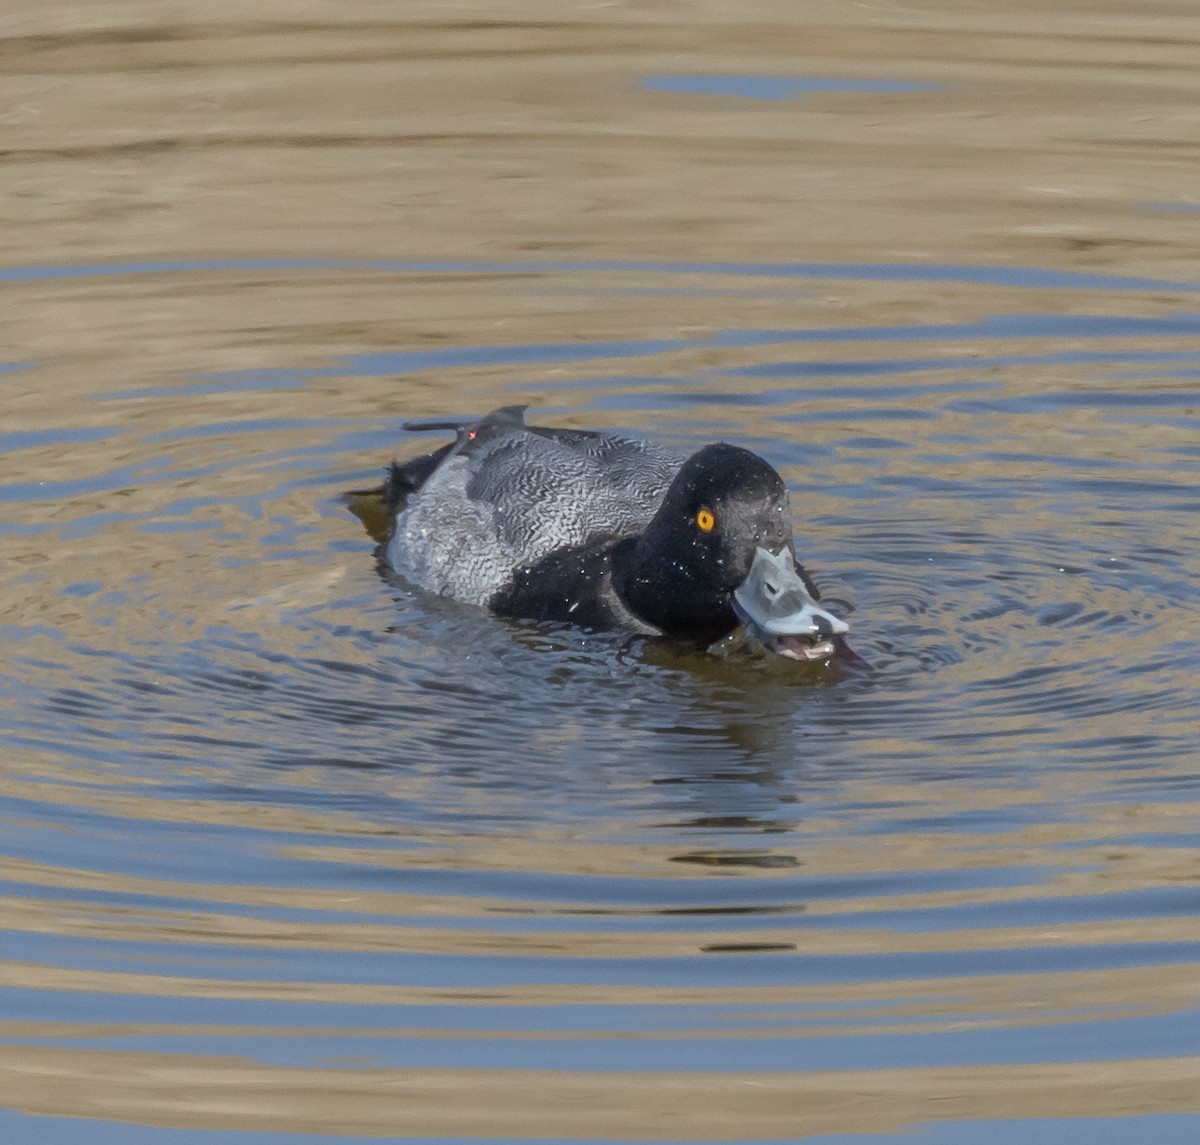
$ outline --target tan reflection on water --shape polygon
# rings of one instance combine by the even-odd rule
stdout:
[[[1170,220],[1128,212],[1129,200],[1188,200],[1195,192],[1192,161],[1198,29],[1190,3],[1076,0],[1048,10],[1032,0],[999,4],[847,5],[831,0],[756,0],[750,3],[560,5],[547,0],[513,0],[481,10],[442,3],[360,3],[348,8],[258,0],[250,7],[216,4],[171,15],[136,4],[67,3],[8,16],[4,22],[9,260],[48,262],[47,231],[74,260],[120,261],[132,253],[376,255],[381,249],[436,259],[527,253],[747,260],[805,250],[813,258],[955,261],[987,250],[991,261],[1110,267],[1184,277],[1192,269]],[[681,73],[837,76],[941,85],[937,93],[834,93],[760,103],[644,92],[642,77]]]
[[[23,1111],[63,1113],[168,1126],[331,1133],[513,1137],[574,1136],[644,1139],[724,1139],[789,1138],[825,1132],[883,1132],[921,1121],[1032,1117],[1114,1117],[1146,1112],[1194,1112],[1200,1058],[1139,1059],[1099,1063],[791,1073],[591,1073],[496,1070],[283,1069],[260,1066],[244,1059],[21,1048],[0,1048],[0,1071],[15,1083]]]
[[[262,950],[305,949],[571,958],[670,958],[721,948],[731,940],[728,930],[706,929],[703,913],[691,925],[660,932],[606,930],[594,933],[571,929],[570,917],[584,908],[511,899],[334,891],[295,887],[181,883],[51,866],[0,858],[0,878],[50,888],[185,899],[186,910],[99,906],[81,901],[0,896],[0,912],[17,930],[110,940],[247,946]],[[1098,896],[1200,880],[1200,856],[1193,848],[1094,844],[1072,847],[1068,858],[1055,857],[1059,871],[1038,882],[991,888],[794,901],[798,892],[790,871],[781,878],[780,895],[803,919],[790,925],[786,916],[748,917],[735,933],[736,942],[799,950],[807,954],[857,954],[1085,947],[1103,943],[1200,942],[1200,917],[1130,918],[911,932],[870,926],[873,911],[926,911],[965,905]],[[281,847],[276,853],[301,859],[360,864],[367,867],[568,871],[580,876],[696,877],[667,852],[586,844],[526,849],[526,863],[512,838],[500,835],[479,849],[431,847],[416,860],[353,847]],[[1103,823],[1069,829],[1058,825],[998,838],[989,848],[976,837],[900,836],[875,848],[860,838],[842,847],[823,840],[802,869],[809,876],[996,869],[1045,860],[1042,848],[1092,841]],[[203,902],[376,915],[380,922],[291,922],[201,909]],[[562,927],[520,933],[486,926],[498,916],[559,918]],[[1161,838],[1192,827],[1182,815],[1138,823]],[[604,912],[614,919],[648,917],[670,912],[615,906]],[[856,928],[822,928],[820,918],[858,917]],[[442,916],[455,920],[450,927],[414,925],[410,919]],[[128,804],[126,822],[147,821],[143,803]],[[263,814],[259,829],[283,828],[284,814]],[[315,820],[298,815],[295,828],[313,829]],[[244,807],[241,817],[250,822],[257,809]],[[473,917],[481,924],[476,930],[462,924]],[[224,821],[239,818],[236,806]]]

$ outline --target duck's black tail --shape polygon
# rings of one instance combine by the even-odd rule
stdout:
[[[352,513],[357,516],[373,539],[382,544],[388,540],[396,514],[403,508],[409,496],[420,488],[452,450],[470,440],[474,440],[481,428],[496,428],[522,424],[527,406],[515,405],[495,410],[485,418],[413,420],[403,423],[402,429],[414,432],[452,431],[457,439],[429,453],[401,462],[391,461],[383,484],[373,489],[348,491],[341,496]]]
[[[402,462],[392,461],[388,467],[384,482],[378,486],[370,489],[346,491],[341,497],[351,512],[361,521],[369,535],[381,545],[389,539],[395,517],[410,496],[426,481],[455,443],[450,443],[434,451]]]

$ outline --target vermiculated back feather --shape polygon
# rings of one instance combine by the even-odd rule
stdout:
[[[651,519],[684,459],[656,444],[606,433],[524,426],[522,407],[505,407],[472,426],[453,425],[459,437],[417,487],[408,491],[386,551],[390,566],[421,588],[482,606],[513,580],[513,574],[558,550],[581,545],[601,535],[623,536],[640,532]]]

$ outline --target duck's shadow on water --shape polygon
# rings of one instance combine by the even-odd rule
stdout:
[[[832,730],[844,717],[841,700],[875,687],[879,671],[847,646],[831,661],[806,662],[780,656],[741,631],[709,648],[681,641],[492,617],[479,608],[419,592],[381,563],[379,570],[398,616],[385,630],[394,642],[388,651],[404,661],[409,687],[426,691],[432,720],[461,720],[464,703],[495,729],[489,767],[508,766],[498,755],[531,762],[530,741],[543,745],[556,734],[576,763],[621,761],[622,771],[642,763],[644,779],[663,782],[763,765],[790,769],[807,760],[828,761],[830,740],[844,758],[846,729]]]
[[[830,574],[860,602],[865,625],[847,600],[824,602],[851,622],[850,645],[831,661],[799,662],[779,655],[740,633],[707,649],[683,642],[509,619],[416,590],[381,561],[376,564],[394,610],[383,651],[409,710],[423,709],[431,752],[490,783],[509,781],[518,790],[540,769],[546,790],[568,771],[584,786],[618,774],[628,783],[697,783],[732,775],[770,784],[812,777],[886,776],[892,781],[967,774],[998,760],[1016,714],[1045,711],[1048,728],[1057,724],[1056,703],[1107,711],[1116,703],[1102,676],[1114,622],[1136,636],[1145,625],[1124,615],[1139,584],[1105,585],[1116,576],[1093,553],[1086,585],[1046,558],[1064,543],[1044,536],[930,528],[927,522],[898,525],[881,538],[877,521],[852,529],[844,573]],[[1066,649],[1060,623],[1087,605]]]

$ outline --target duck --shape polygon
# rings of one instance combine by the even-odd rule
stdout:
[[[787,484],[765,459],[743,447],[717,441],[685,457],[654,441],[607,432],[526,424],[527,406],[511,404],[478,419],[409,421],[406,431],[451,431],[453,440],[428,453],[390,465],[381,487],[347,494],[348,504],[378,542],[381,561],[409,585],[511,618],[665,637],[711,646],[742,627],[773,651],[796,660],[823,661],[835,656],[849,625],[820,605],[817,589],[796,557]]]

